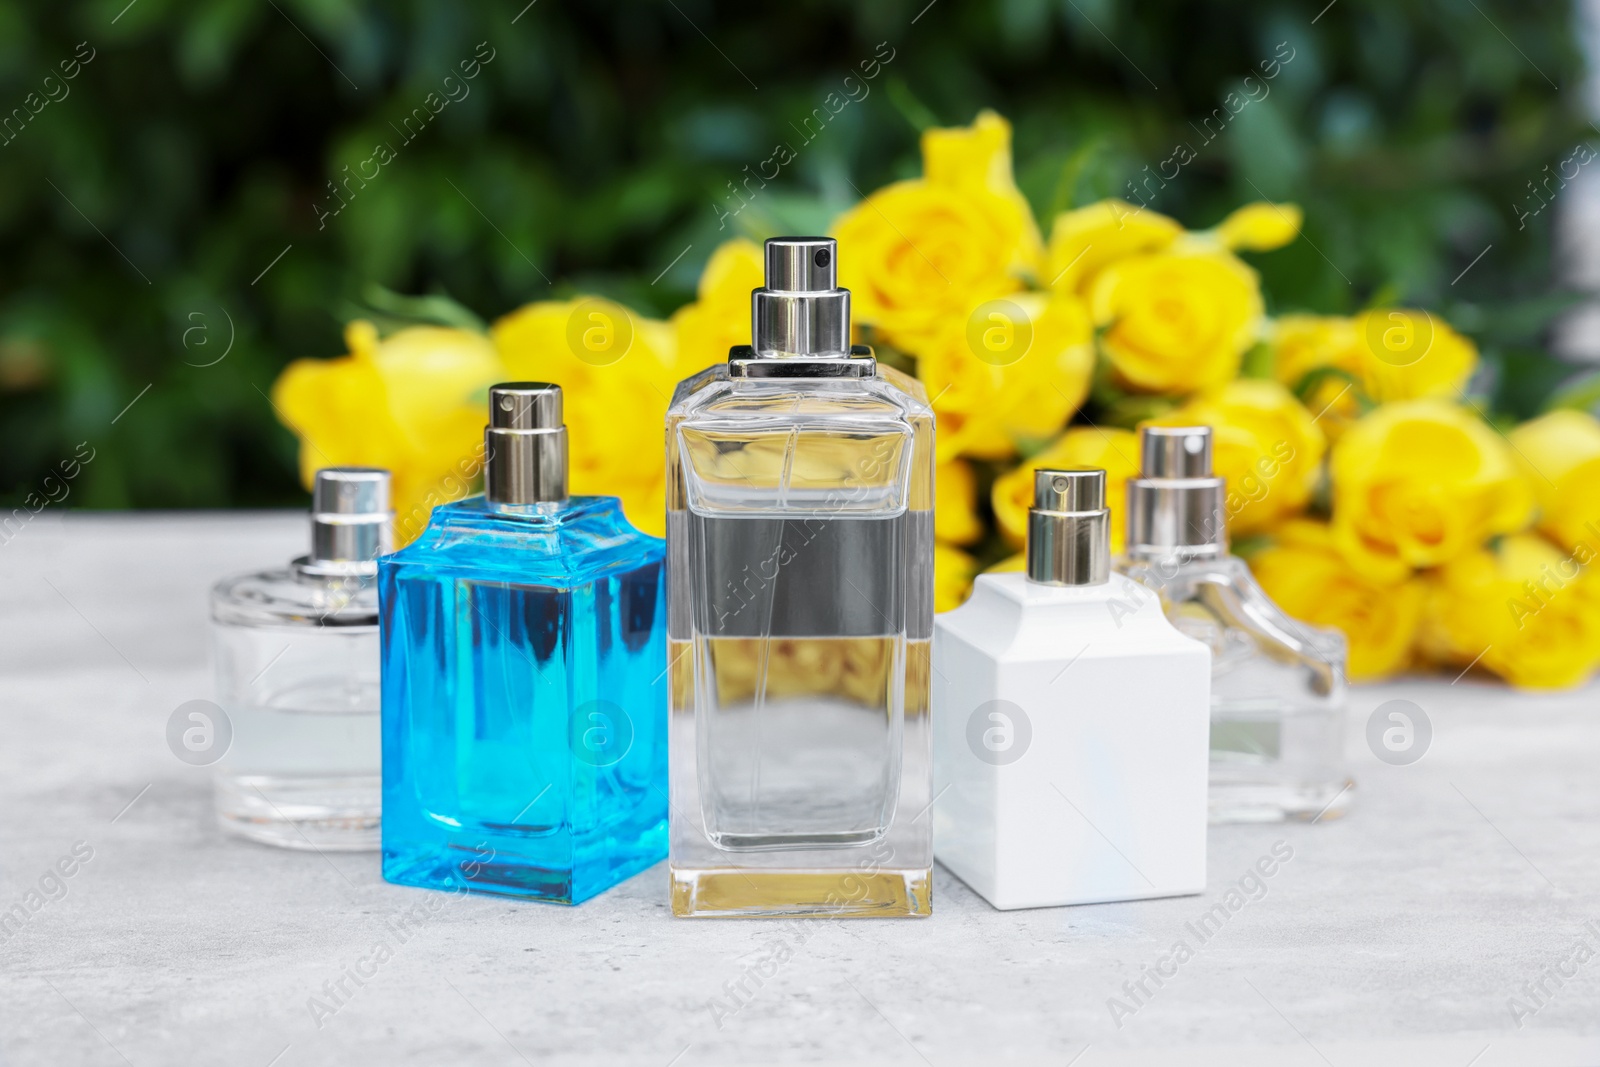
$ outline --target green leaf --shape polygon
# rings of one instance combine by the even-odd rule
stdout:
[[[348,318],[370,318],[379,325],[381,332],[386,334],[407,326],[420,325],[443,326],[483,333],[487,331],[486,323],[472,311],[449,296],[441,294],[411,297],[396,293],[375,282],[364,287],[362,293],[365,303],[379,314],[351,314]],[[390,328],[384,329],[386,323]]]
[[[1103,408],[1099,425],[1128,429],[1133,429],[1145,421],[1165,415],[1178,408],[1181,401],[1171,397],[1147,395],[1126,395],[1121,399]]]
[[[1553,392],[1545,406],[1546,411],[1568,409],[1594,412],[1600,409],[1600,370],[1578,376]]]
[[[1293,391],[1302,404],[1309,406],[1323,383],[1330,380],[1347,382],[1357,404],[1359,414],[1365,414],[1378,405],[1364,392],[1357,377],[1339,367],[1325,366],[1314,368],[1307,372],[1296,384]]]
[[[1271,380],[1274,376],[1273,358],[1274,354],[1270,346],[1259,341],[1245,352],[1241,366],[1240,377]]]
[[[886,84],[886,92],[892,105],[909,124],[920,133],[941,124],[937,117],[915,94],[903,79],[897,75],[890,77]]]
[[[1078,186],[1087,169],[1105,152],[1108,142],[1104,135],[1096,135],[1086,140],[1076,148],[1062,165],[1052,198],[1048,215],[1042,222],[1047,230],[1058,214],[1078,206],[1077,195]]]
[[[1503,351],[1491,350],[1485,357],[1498,364],[1499,371],[1489,401],[1493,413],[1498,417],[1505,417],[1513,423],[1531,418],[1547,408],[1549,398],[1563,382],[1571,377],[1574,369],[1571,364],[1539,349],[1512,349]]]

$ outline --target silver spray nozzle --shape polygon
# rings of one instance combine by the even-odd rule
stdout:
[[[835,240],[823,237],[780,237],[767,240],[765,247],[765,286],[752,292],[752,347],[757,357],[764,359],[804,357],[850,357],[850,291],[837,288],[837,249]]]
[[[489,423],[485,430],[485,499],[494,504],[522,505],[567,500],[568,466],[567,433],[563,421],[562,388],[557,384],[540,382],[512,382],[493,385],[489,392]]]
[[[1142,477],[1171,479],[1212,477],[1212,432],[1210,427],[1146,427],[1141,434],[1141,453]]]
[[[1110,564],[1109,513],[1105,506],[1105,470],[1081,468],[1077,469],[1035,469],[1035,505],[1030,509],[1026,553],[1026,573],[1029,581],[1060,586],[1099,585],[1108,581]]]
[[[384,469],[363,467],[329,467],[316,472],[313,486],[311,524],[311,554],[295,564],[305,574],[375,575],[377,557],[393,549],[393,514],[390,501],[390,472]]]
[[[1145,427],[1141,432],[1141,476],[1129,480],[1127,495],[1127,552],[1133,558],[1154,559],[1176,556],[1187,558],[1220,556],[1226,553],[1225,480],[1215,476],[1212,467],[1212,428],[1205,426],[1185,427]]]

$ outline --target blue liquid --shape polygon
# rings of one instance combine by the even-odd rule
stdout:
[[[434,509],[429,527],[415,543],[379,561],[383,761],[383,874],[388,881],[420,887],[468,890],[576,904],[657,863],[667,855],[667,694],[663,542],[631,528],[613,497],[578,497],[561,504],[509,508],[485,504],[481,497]]]

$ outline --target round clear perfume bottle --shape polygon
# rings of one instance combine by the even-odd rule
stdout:
[[[375,558],[393,547],[388,471],[365,468],[331,468],[318,471],[313,492],[312,551],[283,569],[236,576],[219,582],[211,593],[216,696],[231,726],[231,743],[215,768],[214,792],[218,821],[226,831],[279,847],[322,850],[376,850],[380,845],[381,775],[378,608]]]

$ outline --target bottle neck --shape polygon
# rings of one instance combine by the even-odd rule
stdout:
[[[1144,564],[1169,563],[1177,567],[1191,563],[1213,561],[1230,558],[1227,543],[1217,544],[1178,546],[1130,545],[1125,549],[1124,558],[1132,562]]]
[[[556,519],[571,509],[575,498],[565,496],[561,499],[522,504],[498,502],[490,499],[486,495],[482,498],[484,513],[515,519],[525,519],[535,521],[540,521]]]
[[[1132,478],[1127,483],[1126,508],[1127,513],[1126,552],[1130,558],[1145,560],[1218,558],[1227,555],[1228,547],[1225,504],[1225,481],[1215,477],[1190,478]]]
[[[600,519],[607,522],[613,518],[624,519],[619,498],[608,496],[571,496],[559,501],[547,501],[528,504],[511,504],[492,502],[484,494],[436,506],[431,513],[429,528],[449,526],[514,528],[519,527],[556,527],[580,520]]]
[[[1026,550],[1026,576],[1031,583],[1055,586],[1096,586],[1108,583],[1110,572],[1109,531],[1109,512],[1103,509],[1084,512],[1057,512],[1030,508]]]
[[[377,557],[393,551],[393,512],[385,510],[380,512],[361,512],[313,511],[311,518],[311,552],[291,562],[291,571],[301,580],[312,581],[373,578],[377,572]]]
[[[568,441],[566,427],[562,425],[548,428],[523,429],[491,426],[485,429],[485,502],[495,506],[522,507],[562,503],[568,499]]]

